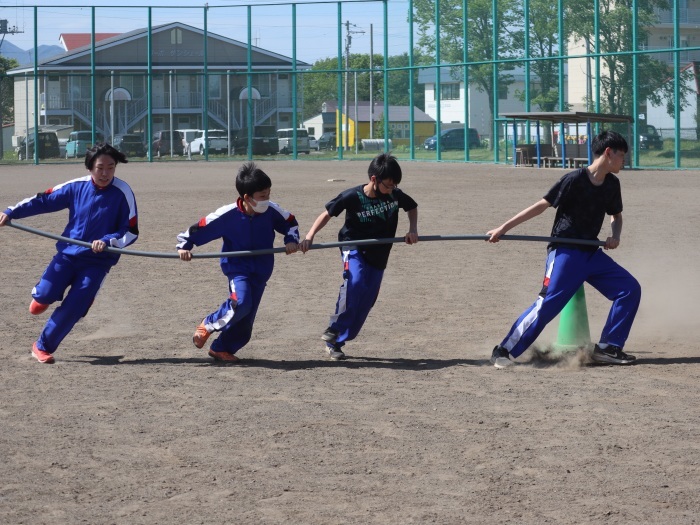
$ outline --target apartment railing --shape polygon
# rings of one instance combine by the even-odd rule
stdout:
[[[684,24],[696,24],[700,23],[700,9],[692,8],[681,8],[679,11],[679,23]],[[658,24],[673,24],[674,21],[673,16],[673,11],[655,8],[654,11],[658,17]]]

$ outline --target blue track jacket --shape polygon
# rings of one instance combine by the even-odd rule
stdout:
[[[186,231],[178,235],[177,249],[190,250],[195,246],[200,246],[218,238],[223,239],[222,252],[245,251],[272,248],[276,231],[284,236],[284,243],[299,243],[299,233],[297,220],[291,213],[272,202],[264,213],[251,216],[244,211],[240,197],[237,202],[220,208],[200,220]],[[274,254],[240,257],[221,257],[220,263],[223,273],[227,275],[243,274],[256,275],[264,282],[271,276],[274,264]]]
[[[123,248],[135,242],[138,237],[138,226],[136,202],[133,192],[127,183],[115,177],[109,186],[103,189],[98,188],[92,181],[92,176],[87,176],[65,182],[7,208],[4,213],[11,219],[20,219],[36,215],[69,209],[69,220],[61,236],[90,243],[96,240],[102,240],[110,247]],[[77,256],[84,259],[91,259],[100,264],[110,267],[118,262],[120,254],[108,252],[94,253],[90,248],[61,241],[57,241],[56,247],[58,252],[70,256]]]

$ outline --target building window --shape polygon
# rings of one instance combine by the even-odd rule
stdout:
[[[440,88],[441,98],[443,100],[459,100],[460,94],[460,85],[457,83],[449,83],[447,84],[441,84]]]
[[[506,85],[500,84],[498,88],[498,96],[499,100],[506,100],[508,97],[508,86]]]
[[[171,45],[180,44],[182,44],[182,30],[180,29],[174,29],[172,30],[171,31]]]
[[[208,78],[208,84],[209,98],[217,99],[221,98],[221,75],[210,75]]]

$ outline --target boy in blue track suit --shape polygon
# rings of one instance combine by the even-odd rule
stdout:
[[[591,357],[594,362],[624,365],[635,363],[635,357],[622,351],[630,331],[641,299],[641,287],[635,278],[599,248],[553,242],[548,247],[543,287],[538,298],[517,320],[501,343],[493,349],[491,361],[497,369],[512,366],[511,357],[517,358],[533,343],[545,327],[564,307],[585,281],[613,302],[599,341],[595,346]],[[594,158],[592,165],[568,173],[555,184],[541,200],[519,213],[499,227],[488,232],[490,242],[498,242],[500,237],[514,227],[540,214],[550,207],[557,208],[551,236],[596,241],[606,214],[610,215],[612,235],[606,239],[604,249],[609,250],[619,247],[622,228],[622,204],[620,182],[616,175],[622,168],[628,147],[626,140],[615,131],[605,131],[594,137],[591,145]]]
[[[381,238],[393,238],[397,230],[399,209],[406,211],[409,219],[409,230],[404,239],[407,244],[414,244],[418,242],[417,226],[418,214],[416,201],[397,188],[402,179],[402,171],[395,157],[386,152],[373,158],[368,169],[368,183],[345,190],[325,205],[326,210],[318,216],[300,246],[304,254],[311,248],[315,234],[333,218],[345,211],[345,222],[338,235],[338,241],[348,241]],[[355,338],[359,333],[377,299],[384,273],[393,244],[347,246],[341,249],[343,268],[343,283],[340,288],[334,315],[330,319],[329,325],[321,338],[326,344],[326,350],[331,360],[343,360],[346,356],[342,349],[346,342]]]
[[[201,219],[187,230],[178,235],[177,250],[182,261],[191,261],[191,249],[219,238],[223,239],[222,252],[259,250],[272,248],[276,231],[284,236],[285,252],[290,255],[298,250],[299,235],[298,224],[294,216],[270,200],[271,179],[252,162],[244,164],[239,170],[236,179],[236,186],[239,196],[236,202],[222,207]],[[193,337],[193,344],[198,348],[202,348],[212,333],[221,332],[212,343],[208,353],[215,361],[230,362],[240,361],[235,353],[246,345],[251,338],[253,326],[266,284],[272,274],[274,263],[274,254],[266,254],[243,257],[221,257],[220,262],[221,269],[228,279],[229,297],[216,311],[208,315],[197,327]]]
[[[111,268],[119,262],[120,254],[105,251],[106,247],[124,248],[136,241],[139,232],[135,197],[128,183],[114,176],[117,164],[127,162],[126,156],[108,144],[102,142],[87,150],[84,162],[89,175],[60,184],[6,209],[0,216],[0,226],[4,226],[9,220],[69,209],[69,220],[61,236],[92,243],[90,248],[61,241],[56,243],[57,252],[33,290],[29,312],[35,315],[42,313],[54,302],[61,301],[61,305],[55,309],[38,339],[33,345],[32,354],[40,363],[54,364],[53,354],[77,322],[86,315]]]

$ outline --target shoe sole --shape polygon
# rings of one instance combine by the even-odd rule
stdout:
[[[344,360],[346,359],[346,355],[344,353],[340,352],[335,354],[335,355],[331,353],[330,349],[328,349],[327,352],[328,355],[331,360],[336,361]]]
[[[55,360],[52,356],[47,359],[43,359],[35,354],[36,353],[32,352],[32,357],[34,357],[39,363],[44,364],[54,364]]]
[[[605,355],[601,355],[593,354],[591,357],[592,361],[603,364],[611,364],[626,365],[630,365],[635,363],[636,359],[624,360]]]
[[[206,339],[202,341],[203,340],[199,339],[195,336],[192,340],[195,347],[199,349],[203,348],[203,347],[206,343]]]
[[[214,361],[221,363],[236,363],[240,361],[240,359],[235,356],[231,356],[235,358],[233,359],[224,359],[216,355],[214,351],[210,350],[207,354],[214,359]]]
[[[499,357],[492,361],[493,366],[498,369],[508,368],[514,366],[515,362],[514,364],[510,359],[503,357]]]

